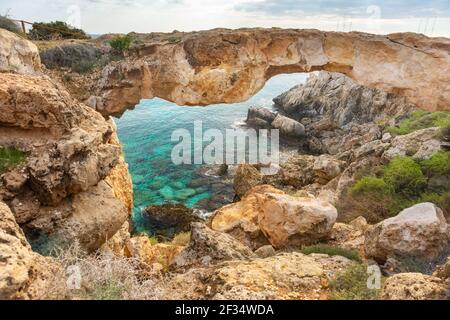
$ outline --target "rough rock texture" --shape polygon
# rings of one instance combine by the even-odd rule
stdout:
[[[247,164],[240,164],[237,169],[235,173],[233,184],[234,190],[236,195],[240,198],[244,196],[248,191],[254,187],[263,183],[263,179],[262,175],[254,166]]]
[[[228,233],[255,249],[269,241],[273,246],[278,248],[290,245],[310,244],[324,238],[329,234],[337,216],[337,211],[333,206],[319,199],[304,197],[294,197],[287,195],[282,191],[267,185],[262,185],[254,188],[247,193],[240,202],[226,206],[216,211],[210,222],[212,229]]]
[[[206,266],[211,264],[228,260],[246,260],[254,256],[253,255],[252,250],[229,235],[212,230],[202,223],[193,223],[191,229],[191,237],[189,245],[175,258],[174,267],[179,268],[185,268],[194,265]]]
[[[143,213],[150,224],[152,229],[158,235],[168,238],[172,238],[177,234],[181,232],[186,232],[190,230],[190,224],[193,222],[202,220],[194,213],[194,210],[183,205],[179,204],[165,204],[163,205],[155,205],[149,206],[143,210]]]
[[[264,234],[275,248],[281,248],[290,245],[304,245],[314,243],[328,236],[337,218],[337,210],[331,205],[319,199],[304,197],[294,197],[287,195],[266,193],[262,195],[257,195],[257,199],[261,211],[258,215],[258,224]]]
[[[249,261],[231,261],[222,263],[209,268],[194,268],[182,274],[177,275],[165,283],[168,299],[219,299],[223,300],[276,299],[327,299],[328,280],[351,264],[350,260],[338,256],[330,257],[326,255],[312,255],[308,256],[298,253],[292,252],[280,254],[263,259],[253,259]]]
[[[176,256],[184,249],[182,246],[178,246],[169,244],[158,244],[152,245],[148,237],[144,235],[143,236],[133,237],[126,243],[125,250],[125,256],[138,259],[141,263],[146,265],[147,267],[151,267],[155,264],[159,264],[166,268],[172,264],[175,260]]]
[[[294,138],[302,138],[305,134],[305,130],[304,126],[300,123],[290,118],[281,115],[277,115],[273,122],[272,121],[271,125],[274,129],[278,129],[280,132],[281,136],[284,136]]]
[[[305,127],[306,137],[300,140],[307,149],[314,153],[323,153],[336,154],[355,149],[373,140],[381,138],[381,134],[377,122],[386,122],[388,118],[394,123],[408,114],[415,107],[398,95],[388,93],[379,89],[373,89],[356,83],[351,79],[343,74],[323,72],[317,74],[311,74],[305,84],[297,86],[282,94],[274,99],[276,106],[280,112],[302,123]]]
[[[450,233],[449,228],[441,210],[431,203],[421,203],[406,209],[401,212],[395,217],[384,220],[375,226],[367,232],[365,241],[366,255],[380,261],[385,261],[389,257],[408,257],[429,260],[435,259],[450,249]]]
[[[442,149],[444,142],[439,137],[441,129],[437,127],[431,128],[421,129],[405,135],[400,135],[393,138],[389,147],[383,154],[383,158],[386,160],[390,160],[397,156],[411,156],[418,160],[422,160],[430,158],[434,154]]]
[[[48,253],[53,245],[66,243],[70,244],[77,240],[88,250],[95,250],[120,230],[128,219],[132,205],[132,192],[131,179],[121,154],[121,149],[115,132],[116,128],[112,120],[106,121],[102,115],[73,98],[62,85],[39,73],[32,73],[25,70],[15,70],[20,72],[0,72],[0,146],[13,147],[26,152],[26,160],[20,167],[0,177],[0,199],[9,205],[17,221],[24,230],[35,248],[42,248],[43,252]],[[9,34],[14,45],[3,47],[6,56],[18,55],[15,50],[27,45],[38,53],[34,45],[15,35]],[[38,68],[39,58],[35,61],[24,56],[22,60],[23,64],[34,70]]]
[[[390,300],[442,300],[450,298],[450,288],[444,284],[442,280],[438,278],[418,273],[401,273],[388,278],[385,283],[382,290],[381,299]]]
[[[34,299],[45,298],[49,284],[46,280],[50,278],[53,273],[61,267],[50,258],[43,257],[33,252],[22,231],[15,221],[14,217],[7,205],[0,201],[0,299]]]
[[[32,73],[40,71],[41,67],[41,64],[37,47],[31,42],[21,38],[16,35],[15,34],[4,29],[0,29],[0,71],[12,71],[22,73]]]
[[[237,30],[215,29],[213,30],[183,34],[174,41],[169,34],[166,38],[151,34],[133,34],[140,44],[135,46],[126,60],[112,63],[104,69],[97,85],[97,94],[89,99],[90,105],[103,114],[122,113],[125,109],[136,105],[141,98],[159,97],[183,105],[201,105],[236,102],[246,100],[260,90],[268,79],[276,74],[322,70],[345,73],[360,84],[403,95],[416,105],[429,110],[449,110],[450,95],[446,84],[450,82],[450,58],[448,54],[450,42],[447,38],[429,38],[423,35],[408,33],[401,33],[386,35],[374,35],[355,32],[348,33],[322,32],[317,30],[267,29],[241,29]]]
[[[258,216],[260,212],[259,204],[257,200],[257,194],[272,193],[278,193],[283,194],[284,192],[269,185],[263,185],[255,187],[244,196],[241,201],[223,207],[215,211],[209,222],[210,227],[215,231],[224,232],[229,234],[251,248],[256,249],[269,243],[267,239],[262,232],[258,224]]]

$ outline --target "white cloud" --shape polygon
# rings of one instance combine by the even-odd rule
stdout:
[[[437,0],[426,2],[415,0],[404,1],[396,0],[364,0],[360,1],[352,0],[337,1],[333,0],[318,0],[314,1],[298,0],[62,0],[58,1],[48,0],[0,0],[0,13],[4,14],[9,7],[12,17],[34,21],[67,20],[70,14],[67,9],[73,5],[79,6],[81,14],[81,26],[90,33],[121,32],[125,33],[131,31],[144,32],[182,30],[186,31],[225,27],[231,28],[252,27],[315,28],[325,30],[349,31],[354,30],[379,33],[401,32],[405,31],[420,32],[435,36],[450,36],[449,0]],[[368,8],[381,9],[379,17],[377,10],[368,12]]]

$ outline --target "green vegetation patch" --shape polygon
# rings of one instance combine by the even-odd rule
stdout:
[[[389,127],[387,130],[391,133],[397,135],[403,135],[408,134],[417,130],[432,127],[436,127],[445,128],[450,127],[450,112],[433,112],[419,111],[415,111],[406,119],[400,122],[398,126],[393,127]]]
[[[300,252],[307,255],[314,253],[325,254],[332,256],[342,256],[350,260],[361,262],[361,259],[357,251],[343,248],[335,246],[323,244],[316,244],[318,245],[305,246],[300,249]]]
[[[122,53],[125,51],[126,51],[129,49],[132,42],[132,38],[130,36],[126,35],[124,36],[117,36],[108,42],[111,47],[116,51]]]
[[[14,148],[4,148],[0,147],[0,174],[1,174],[12,168],[21,164],[24,162],[26,158],[26,154],[23,152]]]
[[[362,177],[351,187],[347,196],[340,205],[340,210],[347,218],[343,220],[350,220],[362,214],[370,223],[376,223],[386,218],[394,216],[404,209],[421,202],[431,202],[443,209],[446,215],[450,215],[450,151],[440,151],[427,160],[417,161],[410,157],[397,157],[393,159],[385,166],[379,168],[377,175]]]
[[[6,16],[0,15],[0,28],[3,29],[7,30],[14,33],[21,35],[22,33],[22,31],[18,24],[13,21]]]
[[[337,274],[330,282],[331,295],[328,297],[332,300],[375,300],[379,299],[380,289],[369,289],[367,284],[369,276],[370,276],[367,271],[367,265],[363,264],[355,263],[345,270]]]
[[[29,37],[33,40],[49,40],[72,39],[89,39],[90,37],[82,30],[71,26],[61,21],[54,21],[56,22],[44,23],[34,23],[29,33]]]

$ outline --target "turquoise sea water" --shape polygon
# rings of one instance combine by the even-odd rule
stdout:
[[[148,205],[170,203],[182,203],[190,207],[195,207],[212,199],[220,198],[224,200],[231,190],[225,186],[205,178],[201,171],[201,165],[174,165],[171,160],[172,147],[178,142],[171,142],[171,134],[175,129],[184,128],[193,133],[193,122],[200,119],[203,124],[203,131],[214,128],[223,131],[246,119],[247,109],[251,106],[272,106],[272,99],[276,96],[296,85],[305,81],[306,76],[302,74],[282,75],[270,79],[262,90],[249,100],[244,103],[212,105],[205,107],[193,107],[179,106],[161,99],[142,100],[140,104],[132,111],[127,111],[120,119],[116,119],[119,137],[123,145],[125,156],[133,179],[134,197],[134,209],[133,216],[135,231],[151,233],[140,211]]]

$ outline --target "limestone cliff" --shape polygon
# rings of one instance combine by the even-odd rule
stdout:
[[[0,201],[4,201],[10,208],[17,222],[23,229],[34,247],[46,253],[56,246],[68,245],[77,240],[86,250],[95,250],[119,231],[128,220],[132,206],[132,192],[131,179],[121,154],[121,147],[116,136],[114,124],[92,109],[73,98],[63,86],[40,72],[40,62],[36,47],[32,43],[22,39],[4,30],[0,30],[0,39],[8,39],[0,52],[0,68],[5,71],[0,74],[0,146],[16,148],[26,153],[26,160],[20,167],[12,168],[0,177]],[[11,61],[15,61],[16,68],[11,68]]]
[[[119,114],[136,105],[141,98],[159,97],[183,105],[202,105],[237,102],[246,100],[260,90],[268,79],[277,74],[323,70],[343,73],[360,84],[404,96],[412,103],[426,110],[449,110],[450,98],[448,87],[450,80],[450,41],[445,38],[429,38],[422,35],[410,33],[383,35],[374,35],[355,32],[345,33],[309,30],[275,29],[241,29],[237,30],[217,29],[199,32],[166,34],[131,34],[135,43],[125,59],[111,63],[103,69],[96,85],[96,93],[87,100],[89,104],[104,115]]]

